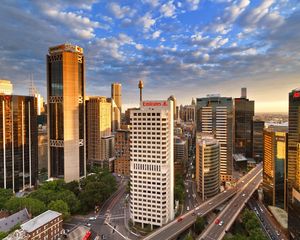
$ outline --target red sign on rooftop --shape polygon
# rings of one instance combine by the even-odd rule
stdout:
[[[158,107],[156,106],[164,106],[162,107],[167,106],[168,106],[168,102],[166,101],[145,101],[147,102],[143,102],[143,106],[156,107],[154,106]]]
[[[300,92],[294,92],[293,97],[295,98],[299,98],[300,96]]]

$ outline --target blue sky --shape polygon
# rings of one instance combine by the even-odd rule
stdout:
[[[123,87],[123,100],[125,107],[137,104],[138,100],[137,82],[142,78],[145,83],[144,96],[148,99],[164,99],[174,94],[180,104],[187,104],[191,102],[192,97],[201,97],[211,93],[219,93],[224,96],[240,97],[240,87],[247,87],[249,98],[256,100],[256,111],[287,112],[287,97],[290,90],[299,86],[300,66],[300,4],[298,0],[184,0],[177,1],[151,0],[130,1],[126,0],[119,1],[89,0],[54,0],[50,1],[30,0],[2,0],[0,7],[0,47],[1,51],[0,62],[0,77],[11,79],[14,84],[15,94],[28,94],[29,76],[33,75],[35,84],[41,93],[46,96],[45,56],[49,47],[66,42],[77,44],[84,48],[86,60],[86,95],[96,95],[109,96],[111,82],[121,82]]]

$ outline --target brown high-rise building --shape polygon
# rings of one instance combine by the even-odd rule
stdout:
[[[122,111],[122,95],[121,93],[122,89],[122,85],[119,83],[112,83],[111,88],[111,93],[112,111],[112,130],[115,131],[120,128],[121,115]]]
[[[37,128],[37,103],[36,98],[27,96],[5,95],[0,95],[0,174],[0,188],[4,188],[11,189],[16,192],[36,185],[38,170],[38,159]]]
[[[49,48],[49,52],[47,56],[47,74],[48,132],[48,174],[49,178],[62,178],[67,182],[77,180],[86,174],[85,143],[85,100],[84,56],[82,48],[69,44],[61,45]]]
[[[289,94],[289,112],[288,135],[288,150],[287,173],[287,188],[288,192],[287,196],[288,208],[288,226],[290,235],[290,239],[300,239],[300,180],[300,141],[300,89],[293,89]]]
[[[87,159],[89,163],[93,164],[97,164],[101,166],[107,165],[106,162],[111,154],[109,154],[111,139],[111,106],[112,103],[108,102],[107,97],[89,97],[86,101],[86,120],[87,124],[86,128],[87,132]]]
[[[264,201],[266,205],[270,205],[285,209],[286,209],[286,156],[287,134],[287,127],[272,126],[264,130],[264,149],[263,172],[263,181]]]
[[[114,167],[114,171],[115,173],[124,175],[129,176],[130,174],[130,132],[129,130],[125,130],[121,129],[123,130],[117,130],[115,134],[115,153],[116,155]]]

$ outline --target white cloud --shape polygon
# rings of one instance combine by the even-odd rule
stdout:
[[[120,45],[129,44],[131,44],[133,42],[132,38],[127,35],[123,33],[120,33],[119,35]]]
[[[138,50],[142,50],[144,48],[142,44],[135,44],[136,49]]]
[[[239,3],[231,5],[230,7],[226,8],[226,12],[224,17],[227,24],[228,23],[232,23],[237,19],[250,3],[250,1],[248,0],[240,0]]]
[[[224,38],[224,40],[221,36],[217,36],[216,38],[212,40],[209,44],[209,46],[214,48],[218,48],[226,44],[229,40],[228,38]]]
[[[159,30],[155,31],[152,35],[152,39],[156,39],[160,37],[161,32],[162,31]]]
[[[157,7],[160,3],[159,0],[143,0],[143,2],[149,4],[153,7]]]
[[[44,11],[46,15],[54,20],[64,24],[68,26],[70,29],[72,31],[78,36],[84,39],[89,39],[95,37],[94,30],[95,28],[99,28],[100,26],[99,22],[91,21],[89,18],[70,12],[59,11],[55,9],[48,9]]]
[[[245,21],[250,25],[254,25],[258,23],[269,11],[269,7],[274,3],[274,0],[264,0],[259,6],[251,10],[249,14],[246,17]]]
[[[176,7],[174,5],[172,1],[170,1],[166,3],[161,6],[160,11],[163,15],[163,16],[168,17],[173,17],[175,13],[176,9]]]
[[[206,62],[209,61],[210,57],[209,54],[205,53],[203,56],[203,60]]]
[[[193,10],[197,10],[200,2],[200,0],[186,0],[190,10],[195,11]]]
[[[146,13],[143,17],[139,18],[138,22],[143,25],[144,29],[145,32],[149,31],[150,28],[155,24],[156,20],[152,18],[151,14],[150,13]]]
[[[131,7],[126,6],[122,7],[118,4],[114,2],[109,4],[109,8],[110,10],[116,18],[121,19],[125,17],[132,17],[136,12],[136,10],[129,8]]]

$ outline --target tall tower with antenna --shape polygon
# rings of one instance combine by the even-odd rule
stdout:
[[[138,87],[140,90],[140,101],[141,103],[143,98],[142,97],[142,90],[144,86],[144,84],[142,80],[140,80],[138,86]]]

